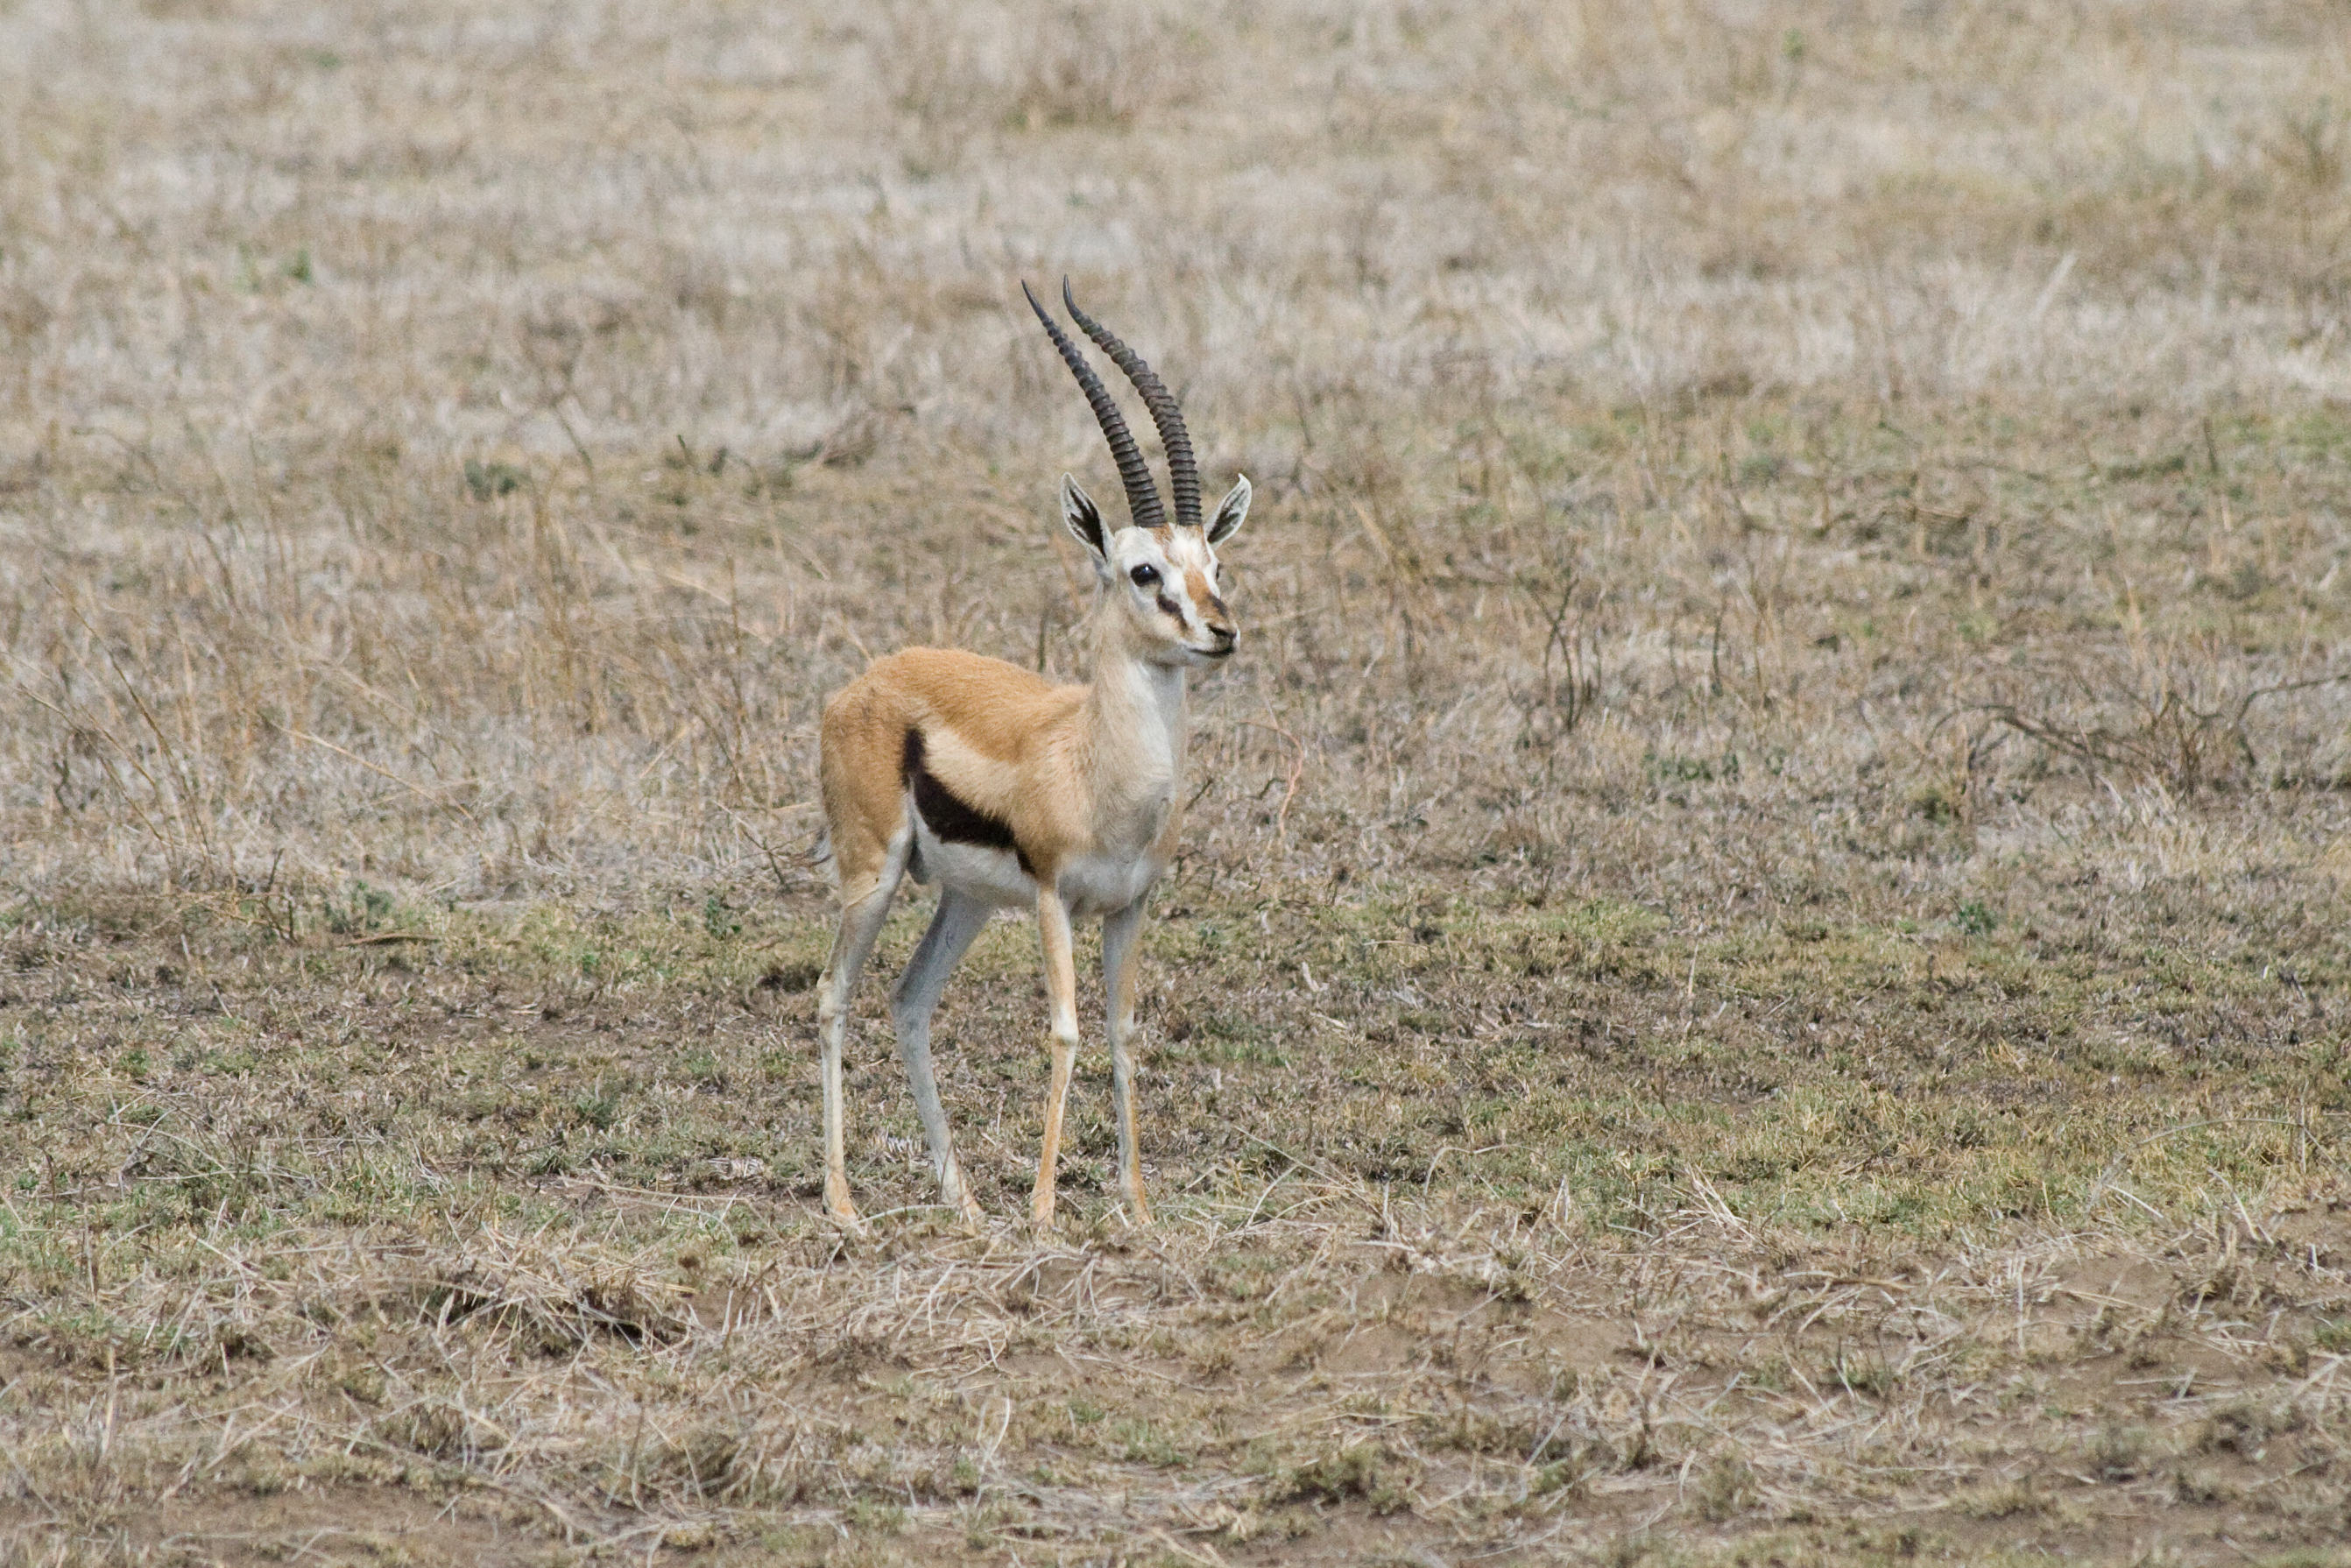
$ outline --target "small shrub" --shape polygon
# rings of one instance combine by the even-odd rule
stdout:
[[[323,906],[327,926],[332,934],[348,936],[365,935],[382,929],[388,922],[394,907],[393,896],[387,891],[371,886],[364,881],[353,881],[347,903],[340,904],[329,898]]]
[[[1754,1504],[1759,1495],[1754,1473],[1749,1465],[1734,1456],[1725,1456],[1709,1464],[1698,1479],[1691,1494],[1694,1505],[1700,1517],[1710,1522],[1720,1523],[1730,1520]]]
[[[761,977],[758,986],[764,990],[789,993],[802,992],[814,988],[823,976],[824,966],[810,960],[770,967]]]
[[[1303,1464],[1282,1472],[1268,1493],[1268,1501],[1343,1501],[1358,1497],[1367,1501],[1380,1513],[1395,1512],[1407,1504],[1395,1475],[1396,1458],[1382,1443],[1353,1443],[1332,1449]]]
[[[2032,1517],[2047,1511],[2051,1502],[2036,1489],[2031,1475],[1981,1490],[1962,1500],[1960,1508],[1969,1517],[1986,1521]]]
[[[2152,1446],[2150,1435],[2143,1426],[2111,1424],[2103,1428],[2092,1445],[2091,1457],[2094,1473],[2105,1480],[2125,1480],[2137,1476],[2146,1469]]]
[[[705,929],[713,940],[723,941],[738,935],[742,929],[741,923],[721,894],[714,891],[707,894],[702,911],[702,917]]]
[[[600,1132],[609,1131],[619,1119],[621,1107],[618,1099],[600,1089],[583,1092],[574,1096],[570,1106],[580,1123]]]
[[[520,469],[502,462],[484,463],[468,458],[463,465],[463,480],[465,490],[474,500],[484,501],[512,494],[522,486],[525,476]]]
[[[2231,1453],[2252,1463],[2262,1459],[2271,1437],[2297,1429],[2302,1424],[2301,1413],[2288,1405],[2269,1405],[2249,1397],[2235,1400],[2213,1412],[2199,1435],[2199,1447],[2204,1451]]]

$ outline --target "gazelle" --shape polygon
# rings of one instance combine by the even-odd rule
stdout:
[[[826,704],[820,728],[820,784],[841,917],[819,998],[828,1213],[842,1224],[858,1224],[845,1171],[842,1053],[850,1001],[903,875],[940,884],[936,911],[892,998],[893,1026],[945,1199],[975,1221],[980,1211],[959,1170],[935,1078],[930,1020],[949,976],[996,908],[1031,905],[1038,920],[1048,996],[1051,1076],[1031,1215],[1040,1230],[1054,1218],[1056,1159],[1078,1040],[1071,921],[1100,917],[1122,1193],[1134,1223],[1148,1223],[1134,1106],[1134,950],[1147,897],[1178,844],[1187,729],[1186,670],[1229,657],[1238,632],[1217,586],[1217,548],[1243,526],[1252,492],[1243,476],[1204,524],[1197,469],[1178,404],[1143,359],[1077,307],[1065,278],[1062,298],[1071,318],[1130,379],[1156,424],[1169,467],[1176,517],[1168,521],[1151,474],[1113,398],[1081,350],[1023,284],[1023,293],[1082,390],[1107,439],[1127,497],[1131,525],[1114,530],[1071,475],[1062,475],[1059,497],[1064,525],[1091,555],[1104,595],[1094,618],[1092,683],[1058,687],[1013,664],[958,650],[912,648],[877,661]]]

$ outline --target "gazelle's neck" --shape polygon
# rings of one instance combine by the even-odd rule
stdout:
[[[1164,808],[1183,772],[1186,760],[1187,721],[1186,672],[1182,666],[1159,663],[1148,657],[1116,609],[1105,606],[1095,636],[1092,682],[1084,706],[1084,719],[1091,733],[1093,781],[1098,810],[1110,814],[1134,809]]]

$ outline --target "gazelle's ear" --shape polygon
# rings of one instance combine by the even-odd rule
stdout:
[[[1060,497],[1063,520],[1071,534],[1091,552],[1099,566],[1106,562],[1105,531],[1099,507],[1070,474],[1061,476]]]
[[[1245,520],[1253,494],[1250,483],[1245,476],[1238,476],[1236,484],[1220,503],[1206,531],[1207,540],[1212,546],[1219,545],[1239,530]]]

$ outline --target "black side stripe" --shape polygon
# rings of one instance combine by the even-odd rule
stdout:
[[[955,794],[926,768],[925,742],[919,730],[910,727],[905,734],[902,761],[902,778],[913,795],[917,812],[940,840],[1013,852],[1022,871],[1033,875],[1033,867],[1007,821],[975,808]]]

